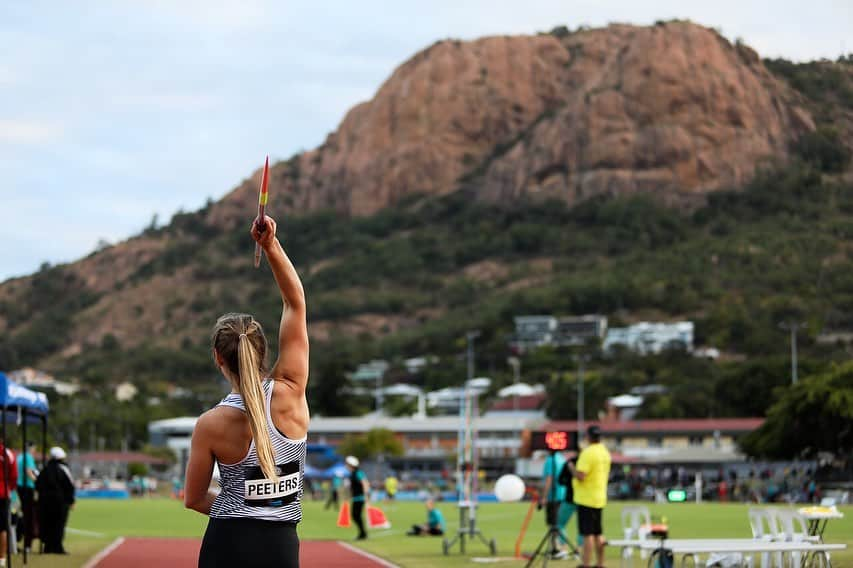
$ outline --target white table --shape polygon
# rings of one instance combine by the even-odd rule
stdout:
[[[810,536],[817,536],[820,542],[823,542],[823,534],[829,520],[836,519],[840,519],[844,518],[844,514],[838,511],[814,512],[808,512],[808,508],[802,508],[797,511],[801,516],[807,520],[808,524],[808,532]]]
[[[790,553],[795,552],[807,553],[814,552],[826,552],[847,549],[847,544],[837,544],[815,543],[804,541],[797,542],[775,541],[765,541],[758,539],[743,539],[734,538],[730,539],[664,539],[663,547],[673,552],[674,555],[682,555],[681,567],[686,566],[688,556],[697,566],[697,555],[702,554],[723,553],[733,553],[752,554],[770,552]],[[645,540],[638,543],[640,549],[650,552],[661,548],[661,540]]]

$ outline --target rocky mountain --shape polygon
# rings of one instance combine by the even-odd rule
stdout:
[[[769,73],[755,52],[744,44],[733,45],[714,30],[686,22],[670,22],[648,27],[618,25],[572,32],[565,29],[535,36],[490,37],[470,42],[447,40],[430,46],[400,66],[369,101],[354,107],[321,146],[277,165],[272,176],[274,194],[284,196],[291,211],[302,212],[325,207],[353,215],[371,214],[413,194],[448,194],[463,185],[474,186],[479,197],[498,201],[535,198],[557,198],[571,203],[597,194],[654,193],[673,203],[722,188],[737,187],[748,181],[761,161],[786,158],[791,141],[815,126],[812,118],[792,89]],[[241,185],[213,209],[213,220],[242,219],[255,198],[257,182],[254,178]]]

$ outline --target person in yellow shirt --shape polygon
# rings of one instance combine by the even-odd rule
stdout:
[[[385,479],[385,483],[386,496],[388,501],[394,502],[398,487],[398,480],[393,473]]]
[[[604,541],[602,527],[602,513],[607,501],[607,485],[610,471],[611,459],[609,452],[601,442],[601,431],[597,425],[592,425],[586,430],[589,444],[579,455],[577,465],[571,466],[574,501],[577,506],[579,532],[583,538],[582,567],[588,567],[594,550],[596,554],[597,566],[603,566],[604,558]]]

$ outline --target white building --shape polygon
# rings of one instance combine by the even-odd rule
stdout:
[[[536,348],[548,345],[553,345],[555,341],[558,324],[557,318],[547,315],[532,315],[530,316],[518,316],[514,318],[515,326],[515,332],[512,343],[516,347],[520,349]]]
[[[672,323],[660,323],[642,322],[623,328],[609,328],[602,347],[605,351],[609,351],[618,346],[622,346],[627,349],[640,354],[657,354],[666,349],[682,349],[689,352],[693,351],[694,323],[689,321],[683,321]]]

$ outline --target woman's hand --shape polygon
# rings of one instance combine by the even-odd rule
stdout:
[[[265,250],[274,244],[276,236],[276,229],[277,225],[273,218],[268,215],[264,215],[264,225],[262,230],[259,230],[258,218],[256,218],[251,227],[251,234],[253,239],[262,246]]]

